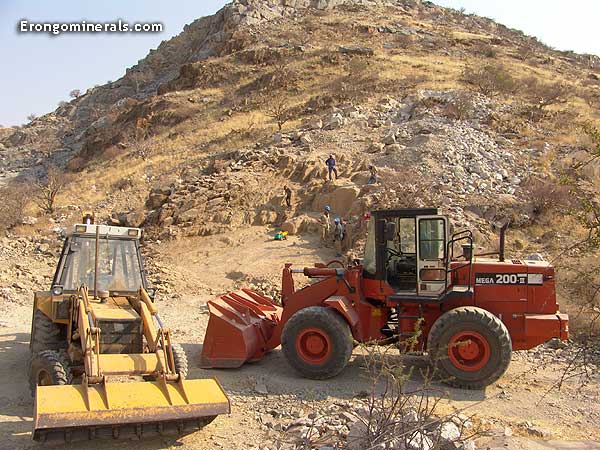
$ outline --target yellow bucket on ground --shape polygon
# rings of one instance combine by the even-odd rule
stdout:
[[[160,434],[192,432],[208,424],[219,414],[226,414],[230,412],[230,403],[222,388],[215,379],[199,379],[197,380],[182,380],[175,382],[153,381],[52,386],[38,386],[36,396],[34,411],[34,427],[33,436],[34,440],[61,439],[67,441],[105,436],[117,438],[133,434],[141,437],[150,434]]]

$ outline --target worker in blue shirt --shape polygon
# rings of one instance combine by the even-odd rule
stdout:
[[[330,154],[328,159],[326,161],[327,169],[328,167],[328,172],[329,180],[332,181],[332,171],[335,175],[336,180],[338,178],[338,174],[336,166],[336,162],[335,158],[333,154]]]

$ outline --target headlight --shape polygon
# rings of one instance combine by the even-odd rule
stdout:
[[[63,293],[63,287],[58,285],[57,286],[53,286],[51,289],[51,292],[52,296],[61,296]]]

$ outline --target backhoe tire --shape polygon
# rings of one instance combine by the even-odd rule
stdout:
[[[281,340],[283,352],[290,365],[305,377],[313,379],[327,379],[335,376],[343,370],[351,357],[353,346],[353,340],[349,325],[339,313],[327,307],[314,306],[302,309],[293,314],[284,327]]]
[[[52,350],[45,350],[33,355],[30,362],[29,375],[30,390],[32,397],[35,397],[36,389],[38,385],[44,386],[53,385],[66,385],[71,384],[72,380],[71,372],[65,358],[60,352]]]
[[[188,372],[188,365],[187,356],[180,344],[172,343],[171,346],[173,354],[174,364],[176,373],[181,375],[183,379],[187,378]],[[143,375],[143,378],[146,381],[156,381],[157,378],[155,374]],[[160,348],[156,351],[161,352],[163,351]]]
[[[466,306],[456,308],[445,313],[435,321],[429,333],[427,345],[432,364],[439,372],[444,382],[456,387],[468,389],[481,389],[491,384],[500,378],[505,372],[511,360],[512,344],[510,335],[506,327],[500,319],[488,311],[477,307]]]
[[[174,361],[175,371],[183,377],[181,378],[187,378],[188,372],[188,363],[186,354],[184,350],[180,344],[172,344],[172,349]]]
[[[32,331],[30,345],[31,354],[34,355],[44,350],[57,350],[66,349],[67,345],[65,337],[62,334],[60,325],[56,324],[41,311],[37,309],[33,312],[32,325]]]

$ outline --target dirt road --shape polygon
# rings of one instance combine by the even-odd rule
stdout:
[[[357,352],[344,373],[332,380],[316,381],[300,378],[290,369],[279,349],[260,362],[246,365],[239,370],[201,370],[196,364],[208,318],[205,301],[213,296],[247,282],[266,285],[279,283],[280,270],[284,262],[293,262],[299,266],[334,257],[331,250],[316,250],[316,241],[294,237],[280,242],[273,241],[265,228],[255,227],[228,237],[209,237],[149,246],[151,277],[159,287],[159,306],[164,320],[173,330],[175,339],[183,345],[191,362],[190,378],[217,377],[232,398],[232,415],[219,417],[203,430],[178,439],[167,438],[119,443],[108,441],[87,442],[64,447],[83,449],[166,449],[175,448],[198,449],[244,449],[257,448],[284,436],[281,427],[265,425],[265,416],[277,411],[274,422],[284,423],[314,411],[324,410],[333,403],[354,398],[369,386]],[[445,388],[448,397],[443,407],[462,409],[496,437],[487,437],[483,448],[543,449],[550,448],[600,448],[592,442],[564,444],[555,440],[579,440],[588,441],[600,439],[598,428],[600,417],[599,387],[597,383],[578,390],[576,384],[568,384],[560,391],[546,393],[565,365],[560,354],[545,352],[516,352],[507,375],[485,391],[469,391]],[[31,441],[32,402],[27,387],[27,371],[31,292],[25,292],[9,307],[3,307],[0,325],[0,449],[24,449],[37,447]],[[19,264],[34,263],[38,258],[34,255],[23,255]],[[45,275],[53,269],[47,264],[37,268]],[[426,360],[415,358],[414,364],[425,366]],[[15,261],[0,261],[8,268]],[[416,386],[421,381],[417,377],[410,381]]]

